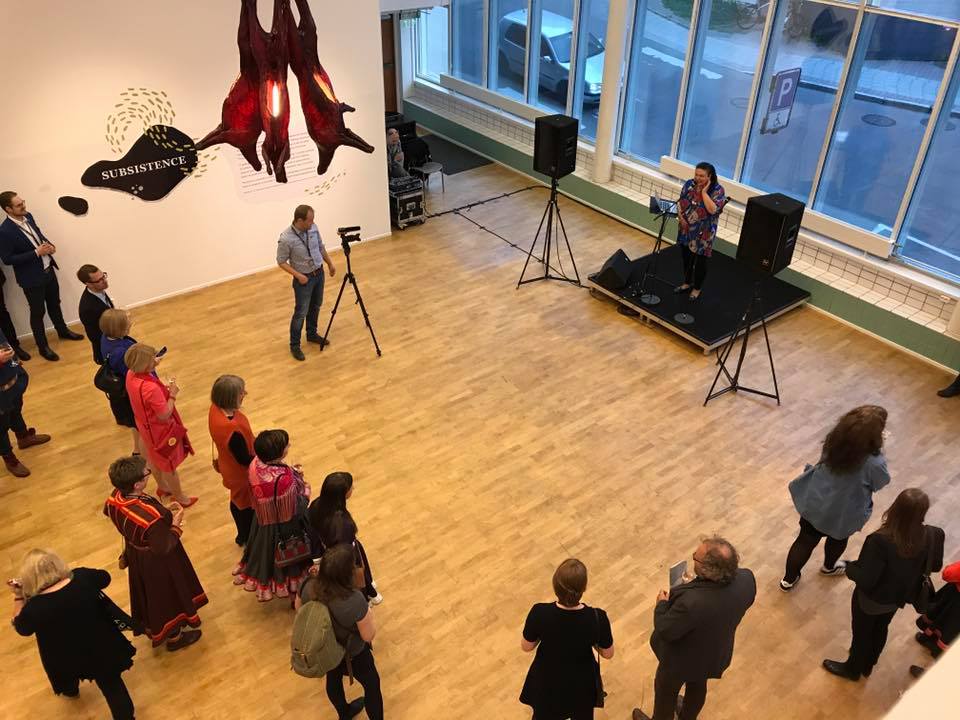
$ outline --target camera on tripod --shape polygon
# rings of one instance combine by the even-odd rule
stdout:
[[[362,241],[359,232],[360,234],[361,226],[339,227],[337,231],[344,249],[346,250],[349,244],[350,243]]]

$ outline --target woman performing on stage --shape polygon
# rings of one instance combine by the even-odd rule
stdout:
[[[681,247],[684,269],[684,282],[673,291],[679,293],[690,291],[690,299],[695,300],[700,296],[706,275],[708,260],[712,253],[712,247],[716,234],[719,216],[727,200],[723,187],[718,183],[716,171],[711,163],[702,162],[696,165],[694,178],[685,183],[680,193],[678,218],[679,226],[677,242]]]

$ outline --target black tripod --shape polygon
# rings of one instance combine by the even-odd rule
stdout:
[[[359,226],[341,228],[337,231],[341,238],[341,244],[346,260],[346,272],[343,278],[327,327],[323,336],[323,341],[320,348],[321,352],[327,345],[327,340],[339,305],[346,286],[348,282],[352,285],[356,298],[355,304],[359,304],[364,320],[373,341],[378,357],[382,355],[367,312],[351,265],[350,254],[350,243],[360,241],[359,232]]]
[[[676,216],[675,203],[661,204],[658,198],[651,196],[649,208],[651,213],[661,218],[660,226],[656,242],[650,257],[646,264],[639,284],[631,292],[632,297],[639,296],[642,303],[646,305],[655,305],[661,303],[661,298],[653,292],[647,292],[646,288],[648,277],[659,281],[657,274],[658,261],[663,242],[663,236],[667,219],[671,216]]]
[[[580,278],[561,216],[557,200],[558,194],[558,178],[554,177],[551,184],[550,196],[535,237],[529,251],[517,284],[517,289],[523,284],[543,280],[560,280],[581,286]],[[562,271],[561,264],[561,274],[553,274],[550,267],[551,251],[557,226],[562,234],[575,274],[575,279],[567,277]],[[540,260],[544,267],[543,275],[524,280],[524,276],[541,233],[544,228],[546,222],[543,248]],[[556,253],[559,264],[559,249]],[[554,214],[556,217],[556,228],[554,222]]]
[[[704,407],[712,399],[728,392],[743,391],[775,399],[780,406],[780,398],[772,353],[767,330],[762,304],[761,281],[757,280],[754,286],[753,294],[736,329],[721,353],[718,353],[718,370],[704,403]],[[741,385],[739,379],[745,357],[755,313],[759,314],[760,322],[762,327],[774,385],[774,394]],[[732,377],[726,366],[726,362],[741,331],[743,333],[741,349],[735,371]],[[713,392],[722,374],[725,375],[730,385]]]

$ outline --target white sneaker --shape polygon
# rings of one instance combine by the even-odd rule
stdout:
[[[831,576],[845,574],[846,565],[846,561],[842,560],[838,560],[832,569],[822,566],[820,570],[820,574]]]
[[[380,605],[383,601],[383,595],[379,593],[374,597],[369,599],[368,602],[370,606]]]
[[[789,584],[784,578],[779,581],[779,586],[782,592],[790,592],[800,581],[800,575],[796,580]]]

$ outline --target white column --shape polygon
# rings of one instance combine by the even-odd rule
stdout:
[[[398,111],[402,113],[404,99],[410,96],[413,90],[416,62],[415,19],[401,19],[401,13],[395,13],[394,18],[396,33],[395,31],[396,47],[396,62],[398,86]]]
[[[606,34],[602,93],[600,100],[593,172],[594,180],[600,183],[609,182],[612,176],[612,165],[616,144],[616,132],[619,102],[621,95],[620,89],[621,73],[624,64],[629,0],[610,0],[609,13]]]

